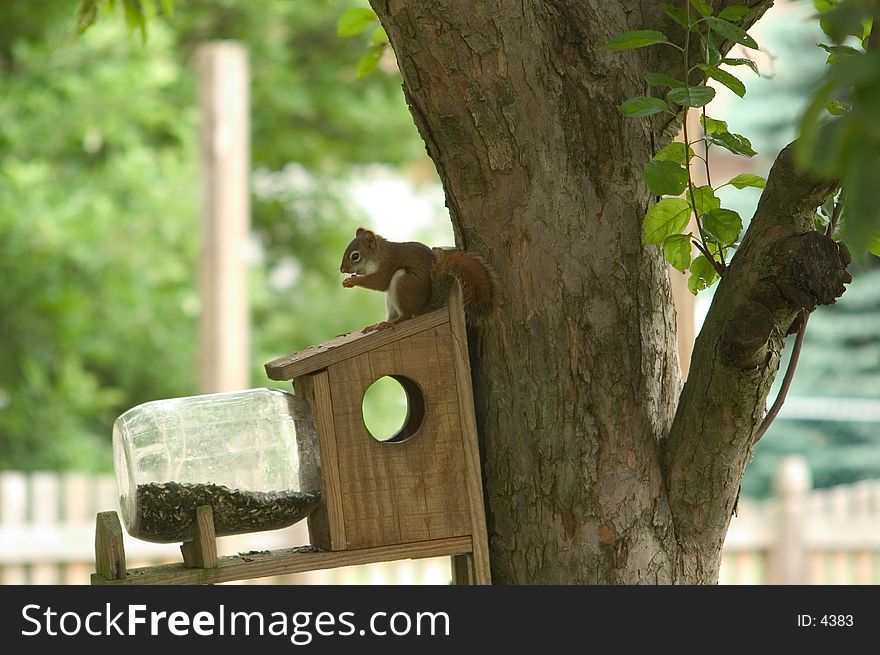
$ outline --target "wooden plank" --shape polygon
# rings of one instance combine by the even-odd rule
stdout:
[[[389,492],[386,499],[390,506],[394,533],[387,536],[382,543],[404,543],[447,537],[452,534],[431,535],[427,519],[426,490],[425,479],[418,443],[398,442],[369,443],[363,452],[369,455],[374,469],[377,462],[382,462],[381,471],[388,481]],[[416,415],[421,414],[420,424],[408,426],[413,430],[407,437],[404,433],[402,438],[416,440],[424,438],[425,400],[422,390],[410,380],[400,377],[411,365],[424,360],[410,350],[412,337],[388,345],[370,352],[368,356],[372,380],[376,381],[386,376],[396,376],[399,384],[406,384],[410,391],[407,400],[407,417],[400,429],[405,430],[410,419],[414,404]],[[363,422],[362,414],[357,420]],[[406,392],[401,385],[401,392]]]
[[[459,585],[473,585],[475,577],[473,563],[473,553],[468,554],[455,555],[450,558],[451,564],[452,584]]]
[[[322,502],[314,518],[309,517],[310,536],[313,544],[326,550],[339,550],[345,548],[346,540],[337,447],[337,439],[334,421],[334,408],[327,371],[320,371],[312,375],[297,377],[295,389],[307,399],[311,407],[319,442],[321,462],[322,490]]]
[[[181,544],[180,548],[184,559],[184,565],[190,568],[214,568],[218,562],[216,536],[211,505],[203,505],[196,508],[196,518],[194,529],[193,540]]]
[[[35,472],[30,475],[30,519],[35,527],[58,526],[61,522],[61,493],[60,480],[56,473],[48,472]],[[44,585],[61,584],[61,570],[57,563],[51,561],[32,564],[30,571],[30,584]]]
[[[121,525],[116,512],[102,512],[97,514],[96,521],[95,551],[96,563],[96,574],[105,580],[117,580],[124,579],[126,575],[126,564]]]
[[[62,486],[64,490],[62,500],[62,513],[64,520],[63,527],[66,529],[73,526],[89,524],[91,528],[91,520],[98,510],[95,504],[93,478],[87,474],[81,473],[65,473],[62,478]],[[63,570],[63,584],[88,584],[92,568],[92,562],[78,561],[65,563]]]
[[[444,307],[433,312],[404,321],[392,327],[367,333],[355,332],[340,336],[332,340],[272,361],[264,365],[267,375],[270,379],[280,381],[290,380],[326,368],[330,365],[396,341],[403,338],[434,327],[448,321],[448,308]]]
[[[27,583],[27,571],[22,565],[6,563],[10,560],[19,561],[23,553],[14,540],[2,534],[6,532],[15,533],[22,531],[26,526],[27,504],[27,479],[24,473],[10,471],[0,472],[0,564],[2,571],[0,582],[5,585],[18,585]],[[5,553],[7,557],[3,557],[5,551],[11,548],[10,552]]]
[[[486,524],[478,437],[473,399],[472,384],[466,328],[460,288],[456,284],[449,296],[449,313],[453,347],[453,355],[459,404],[459,414],[461,421],[461,434],[464,444],[467,492],[472,527],[474,584],[491,584],[488,547],[488,538]]]
[[[333,398],[334,418],[345,529],[345,547],[354,549],[397,544],[401,542],[398,517],[395,511],[395,488],[388,470],[387,453],[388,445],[380,443],[370,436],[363,421],[362,402],[366,390],[376,379],[370,364],[370,356],[366,354],[331,365],[326,371]]]
[[[462,441],[449,324],[445,323],[330,366],[327,371],[332,392],[342,494],[345,517],[347,548],[359,548],[468,535],[471,531]],[[410,438],[400,442],[378,442],[370,436],[363,422],[362,401],[367,388],[378,379],[386,375],[405,380],[412,393],[418,393],[424,405],[424,421]]]
[[[92,575],[92,584],[212,584],[270,576],[388,561],[456,555],[469,552],[473,546],[470,537],[457,537],[453,538],[398,545],[336,552],[304,552],[300,549],[284,549],[266,553],[241,554],[219,558],[217,567],[210,569],[188,569],[181,563],[129,570],[123,579],[112,580],[98,573]]]

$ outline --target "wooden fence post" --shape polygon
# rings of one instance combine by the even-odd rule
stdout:
[[[806,538],[808,515],[806,511],[806,500],[812,486],[811,472],[805,459],[800,456],[791,456],[783,459],[778,469],[774,482],[777,506],[776,541],[772,544],[768,558],[768,584],[806,584]]]
[[[249,69],[246,49],[236,42],[212,42],[199,47],[195,58],[200,80],[202,199],[201,311],[200,388],[203,393],[237,390],[250,386],[250,344],[245,249],[249,237],[250,207]]]

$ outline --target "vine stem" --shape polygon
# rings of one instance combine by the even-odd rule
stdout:
[[[725,269],[722,268],[721,265],[699,241],[694,239],[692,242],[697,249],[707,258],[712,265],[714,269],[719,276],[723,275]]]
[[[773,404],[760,425],[752,437],[752,446],[758,443],[767,431],[781,409],[790,387],[802,348],[808,320],[810,314],[807,309],[801,309],[800,316],[802,321],[797,333],[791,356],[778,394]]]
[[[688,153],[690,146],[690,141],[688,133],[688,119],[689,107],[685,111],[683,126],[683,137],[685,145],[685,153],[688,193],[690,197],[691,205],[699,234],[701,245],[697,247],[705,257],[711,262],[716,271],[718,271],[714,257],[711,256],[705,234],[697,214],[693,180],[691,175],[690,160]],[[689,84],[690,70],[688,66],[689,62],[690,24],[690,4],[686,5],[688,28],[686,29],[684,46],[682,50],[684,55],[685,84]]]
[[[701,137],[704,147],[704,154],[703,161],[705,165],[706,180],[709,187],[712,188],[711,175],[710,171],[709,156],[710,142],[705,138],[705,133],[702,139]],[[719,247],[720,263],[719,277],[723,276],[727,266],[723,247]],[[706,123],[706,110],[704,105],[701,109],[701,113],[703,120],[703,127]]]

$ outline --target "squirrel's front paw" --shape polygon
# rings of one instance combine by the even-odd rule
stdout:
[[[357,275],[351,275],[343,280],[342,286],[346,288],[351,288],[357,285]]]
[[[393,327],[393,323],[388,321],[383,321],[378,323],[367,326],[361,330],[362,333],[366,333],[380,330],[388,328]]]

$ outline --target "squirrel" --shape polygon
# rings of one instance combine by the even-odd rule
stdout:
[[[461,286],[466,322],[473,324],[487,317],[495,306],[498,286],[494,272],[478,255],[465,251],[446,252],[442,249],[432,249],[420,242],[392,242],[367,229],[358,228],[355,237],[346,248],[340,268],[340,272],[351,274],[341,282],[344,288],[361,287],[386,292],[387,321],[365,327],[364,332],[390,327],[401,321],[432,311],[446,304],[452,280],[457,279]]]

